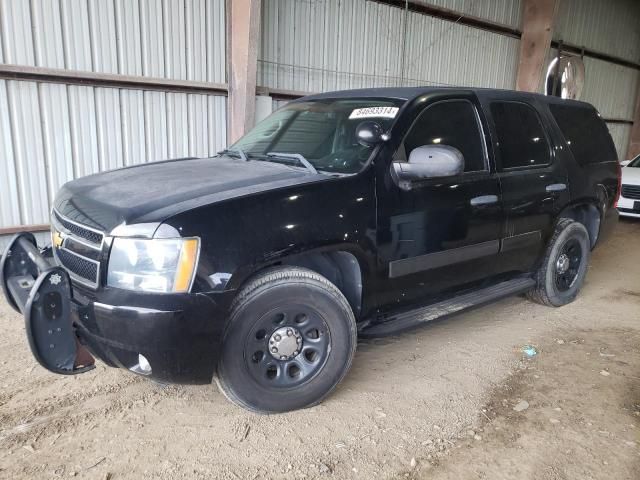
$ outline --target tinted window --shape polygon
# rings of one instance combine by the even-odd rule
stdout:
[[[475,109],[469,101],[445,101],[430,106],[420,115],[404,142],[406,155],[408,159],[411,151],[417,147],[427,145],[445,145],[457,148],[464,155],[465,165],[465,172],[485,170],[485,156]]]
[[[491,104],[491,111],[496,130],[501,161],[503,169],[540,165],[550,164],[550,155],[549,146],[540,120],[535,110],[530,106],[522,103],[512,102],[496,102]]]
[[[617,160],[616,150],[605,123],[599,118],[597,112],[592,108],[576,106],[550,104],[549,108],[562,132],[573,155],[578,163],[585,164]]]

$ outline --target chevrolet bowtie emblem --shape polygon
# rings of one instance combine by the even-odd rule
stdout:
[[[64,239],[63,235],[59,232],[55,230],[54,231],[52,237],[52,242],[54,247],[57,248],[61,248],[61,247],[63,243]]]

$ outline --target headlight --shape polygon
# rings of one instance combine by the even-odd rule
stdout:
[[[189,292],[194,276],[199,252],[200,242],[199,238],[153,239],[115,238],[112,245],[109,261],[107,282],[108,286],[131,290],[167,293]]]

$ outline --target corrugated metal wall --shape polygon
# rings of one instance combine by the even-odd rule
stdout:
[[[151,90],[140,90],[7,80],[0,82],[0,191],[0,227],[48,223],[49,206],[58,188],[68,180],[101,171],[153,160],[213,154],[226,145],[226,97],[222,96]],[[224,83],[226,79],[225,62],[225,1],[218,0],[0,0],[0,63],[136,76]]]
[[[516,39],[416,13],[408,13],[406,28],[407,47],[404,51],[405,25],[405,10],[366,0],[326,0],[315,2],[300,0],[267,0],[263,3],[262,37],[258,66],[258,82],[261,86],[310,92],[362,87],[405,85],[466,85],[505,88],[514,88],[519,44]],[[461,7],[467,13],[511,24],[520,22],[520,3],[503,0],[495,2],[470,2],[461,0],[440,2],[449,8]]]
[[[634,62],[640,62],[640,3],[636,0],[562,0],[560,4],[554,38],[569,43],[612,55]],[[640,79],[640,71],[589,57],[585,57],[585,87],[581,99],[595,105],[603,116],[607,118],[632,121],[636,95]],[[626,157],[631,124],[609,123],[609,129],[615,141],[618,154],[622,160]],[[556,55],[555,50],[550,53],[552,57]]]

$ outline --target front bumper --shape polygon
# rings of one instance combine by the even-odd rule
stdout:
[[[634,207],[640,204],[640,200],[629,199],[622,196],[619,197],[617,208],[619,213],[623,216],[633,217],[640,218],[640,209]]]
[[[53,372],[67,374],[81,373],[92,368],[93,362],[88,361],[88,352],[110,366],[124,368],[163,382],[180,383],[211,383],[217,360],[224,326],[233,292],[177,294],[150,294],[107,288],[96,291],[83,290],[81,286],[73,285],[65,270],[52,264],[37,248],[32,234],[16,234],[3,256],[0,274],[2,286],[8,302],[25,317],[27,335],[32,352],[41,365]],[[140,368],[140,355],[148,362],[151,371]],[[50,299],[56,297],[55,307],[47,306],[46,299]],[[62,281],[54,283],[50,282],[53,275],[59,275]]]

